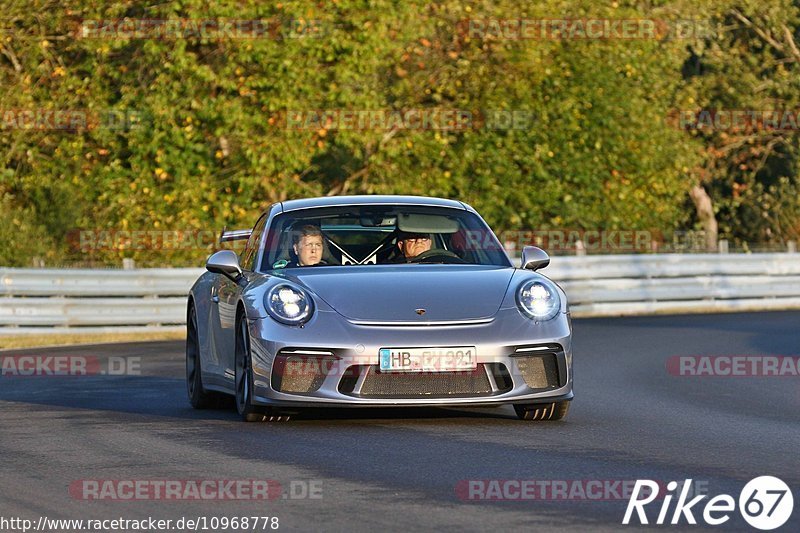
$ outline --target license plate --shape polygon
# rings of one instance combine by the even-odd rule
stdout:
[[[380,371],[385,372],[436,372],[459,371],[469,371],[477,369],[476,348],[472,347],[418,348],[384,348],[379,350],[380,362]]]

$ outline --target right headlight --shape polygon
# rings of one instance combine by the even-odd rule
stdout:
[[[265,296],[265,305],[268,312],[272,318],[280,322],[290,325],[299,325],[304,323],[310,319],[313,312],[313,302],[309,296],[303,291],[293,286],[283,283],[271,288]]]
[[[534,280],[523,283],[517,291],[517,302],[522,312],[529,317],[539,321],[545,321],[553,318],[560,312],[561,302],[558,292],[552,284],[542,280]]]

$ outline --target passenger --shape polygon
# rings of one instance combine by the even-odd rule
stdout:
[[[297,259],[287,263],[286,268],[302,266],[311,266],[323,264],[328,264],[322,259],[324,248],[324,242],[322,233],[319,227],[312,225],[306,225],[294,231],[292,248]]]

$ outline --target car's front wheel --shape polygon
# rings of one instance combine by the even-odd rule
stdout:
[[[262,407],[254,405],[252,400],[253,394],[253,379],[249,332],[246,322],[246,318],[243,314],[240,318],[235,350],[235,400],[237,411],[245,422],[279,422],[288,421],[291,417],[281,413],[275,409],[268,407]]]
[[[564,401],[560,402],[552,402],[537,404],[518,404],[514,405],[514,409],[518,417],[523,420],[536,421],[554,421],[563,419],[567,415],[569,408],[570,401]]]
[[[235,348],[235,400],[237,411],[244,421],[251,422],[263,421],[264,415],[263,411],[252,403],[252,397],[253,383],[251,361],[249,332],[246,321],[246,317],[240,316]]]

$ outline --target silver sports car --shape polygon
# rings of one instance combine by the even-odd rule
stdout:
[[[385,407],[389,406],[492,407],[510,404],[523,420],[558,420],[565,417],[572,395],[571,319],[563,289],[536,271],[550,264],[547,254],[536,247],[524,247],[520,268],[515,268],[496,236],[473,208],[459,201],[407,196],[353,196],[295,200],[273,204],[250,230],[224,231],[220,241],[247,240],[241,255],[225,249],[209,257],[205,272],[195,283],[188,298],[186,360],[188,396],[195,409],[216,406],[225,395],[234,396],[238,412],[245,421],[280,421],[307,407]]]

